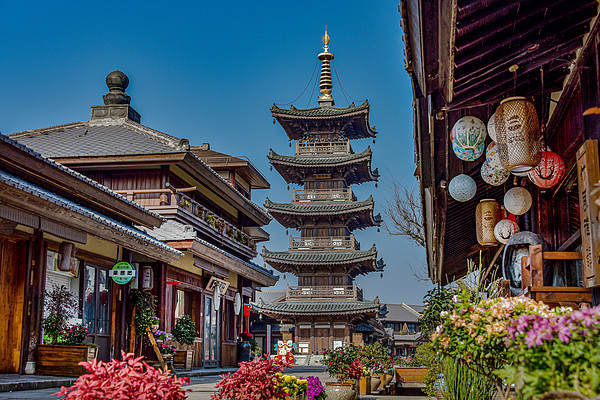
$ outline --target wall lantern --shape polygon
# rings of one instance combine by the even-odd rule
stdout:
[[[476,192],[477,188],[476,182],[468,175],[464,174],[460,174],[453,178],[450,182],[448,188],[450,196],[454,199],[461,202],[465,202],[473,198]]]
[[[512,235],[521,231],[518,225],[515,221],[508,219],[503,219],[497,223],[494,229],[494,234],[496,239],[501,243],[506,244]]]
[[[76,270],[78,261],[75,257],[77,250],[76,246],[71,242],[62,242],[59,247],[59,252],[61,256],[60,262],[58,265],[58,269],[61,271],[66,271],[70,272]]]
[[[153,289],[154,285],[154,274],[153,270],[151,266],[143,266],[141,269],[141,274],[140,278],[141,284],[141,289],[145,290],[149,290]]]
[[[481,176],[484,182],[488,184],[493,186],[497,186],[501,185],[507,181],[510,176],[510,172],[504,169],[496,169],[491,167],[487,161],[482,164],[481,171]]]
[[[543,148],[538,117],[534,105],[524,97],[510,97],[501,102],[495,113],[494,122],[500,160],[504,168],[514,173],[522,173],[530,171],[539,164]]]
[[[493,199],[482,199],[476,208],[476,225],[477,241],[483,246],[493,246],[499,244],[494,234],[494,230],[496,225],[501,218],[501,211],[499,203]]]
[[[529,179],[537,186],[544,189],[550,188],[558,184],[565,174],[565,164],[561,157],[557,153],[550,151],[543,151],[541,155],[541,162],[532,170],[528,174]]]
[[[531,208],[532,204],[532,198],[529,192],[525,189],[521,187],[514,187],[507,191],[504,197],[504,206],[506,210],[512,214],[516,215],[520,215],[524,214]]]
[[[497,141],[496,131],[495,124],[495,114],[494,112],[488,121],[487,128],[487,133],[494,143],[495,142]]]

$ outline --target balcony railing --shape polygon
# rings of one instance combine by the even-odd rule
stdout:
[[[290,237],[290,250],[360,250],[360,243],[355,240],[354,235],[350,236],[322,237]]]
[[[317,155],[340,154],[347,154],[351,153],[351,146],[349,140],[337,140],[333,141],[323,140],[324,141],[316,140],[298,140],[296,144],[296,155]]]
[[[327,201],[347,201],[356,200],[351,188],[341,188],[339,189],[311,189],[299,190],[293,189],[293,202]]]
[[[199,224],[209,228],[215,232],[220,237],[227,238],[235,243],[249,248],[252,252],[256,253],[256,243],[252,238],[192,198],[184,193],[196,191],[197,187],[183,188],[177,189],[168,184],[166,189],[117,190],[114,192],[124,195],[131,201],[136,201],[136,196],[145,195],[158,195],[157,201],[151,201],[145,196],[140,197],[146,197],[143,202],[137,201],[151,210],[159,213],[169,206],[175,206],[195,216]]]
[[[361,301],[363,300],[363,290],[359,288],[355,284],[352,286],[337,285],[327,286],[287,286],[286,293],[286,300],[298,300],[324,298],[329,299],[351,299]]]

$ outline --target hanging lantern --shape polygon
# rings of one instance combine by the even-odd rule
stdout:
[[[465,174],[460,174],[452,179],[449,184],[448,188],[450,196],[454,199],[461,202],[465,202],[473,198],[477,190],[477,186],[474,180],[469,176]]]
[[[495,169],[505,169],[502,165],[498,151],[498,147],[496,143],[494,142],[490,142],[487,147],[486,152],[486,160],[490,167],[494,168]]]
[[[493,168],[489,165],[487,161],[482,164],[481,171],[481,176],[484,182],[493,186],[497,186],[501,185],[507,181],[510,176],[510,172],[504,169],[497,169]]]
[[[487,133],[486,125],[478,118],[471,116],[467,116],[459,119],[454,125],[451,133],[452,141],[460,147],[466,150],[473,150],[479,147],[485,140]]]
[[[494,121],[498,147],[498,151],[502,165],[506,169],[514,173],[528,172],[534,168],[539,164],[543,148],[538,118],[537,113],[533,104],[523,97],[513,97],[503,100],[496,111]]]
[[[526,177],[529,173],[529,171],[521,172],[513,172],[515,171],[511,172],[514,176],[521,177]]]
[[[531,208],[532,202],[532,198],[529,192],[525,189],[521,187],[514,187],[507,191],[504,197],[504,205],[506,210],[512,214],[516,215],[520,215],[524,214]]]
[[[497,223],[494,229],[494,234],[496,239],[501,243],[506,244],[512,235],[520,231],[518,224],[514,221],[509,219],[503,219]]]
[[[494,229],[497,223],[501,218],[501,211],[499,203],[493,199],[485,199],[480,201],[476,208],[476,225],[477,241],[483,246],[491,246],[499,244],[494,234]]]
[[[452,144],[453,151],[458,158],[464,161],[473,161],[479,158],[483,153],[485,149],[485,144],[483,141],[478,147],[466,149],[458,145],[458,141],[454,141]]]
[[[495,125],[495,116],[496,114],[494,112],[488,121],[487,128],[487,132],[492,141],[496,142],[497,140]]]
[[[565,173],[565,164],[561,157],[557,153],[550,151],[542,151],[541,160],[537,167],[528,173],[529,179],[537,186],[545,189],[553,187],[560,182]]]

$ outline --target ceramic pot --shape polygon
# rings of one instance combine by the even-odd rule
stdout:
[[[383,383],[384,387],[388,386],[391,382],[393,378],[393,375],[390,373],[385,373],[383,376]]]
[[[571,391],[558,390],[558,391],[547,392],[538,399],[543,400],[599,400],[600,396],[592,398],[587,397],[577,392]]]
[[[356,392],[354,388],[354,384],[346,383],[342,383],[327,382],[325,385],[325,391],[328,400],[355,400],[357,396]]]
[[[371,392],[374,392],[379,389],[379,388],[381,384],[381,379],[379,375],[372,375],[371,378]]]
[[[249,342],[241,342],[239,343],[238,344],[238,362],[246,362],[250,361],[251,345]]]

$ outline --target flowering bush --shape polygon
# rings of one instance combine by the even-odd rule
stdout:
[[[419,319],[419,322],[421,330],[426,337],[430,335],[435,331],[436,327],[442,323],[442,319],[441,314],[450,312],[453,308],[453,304],[452,300],[453,296],[457,294],[456,290],[445,288],[435,288],[427,292],[424,298],[425,307]]]
[[[122,361],[114,360],[108,363],[104,363],[95,359],[91,362],[80,362],[79,365],[84,366],[90,374],[81,375],[71,387],[67,388],[63,386],[59,392],[52,394],[58,396],[65,396],[64,399],[69,400],[100,399],[131,399],[136,398],[150,400],[177,400],[186,398],[185,391],[182,386],[189,384],[190,378],[178,378],[156,369],[141,361],[143,357],[134,358],[132,353],[127,354],[122,351]]]
[[[387,349],[379,341],[365,346],[360,351],[360,357],[362,362],[367,370],[367,374],[382,374],[388,372],[393,366],[393,360],[388,354]]]
[[[310,376],[306,378],[307,382],[307,390],[306,392],[307,396],[307,400],[322,400],[326,399],[325,390],[318,377]]]
[[[306,393],[308,388],[308,381],[304,379],[299,379],[295,376],[291,375],[282,375],[279,371],[276,375],[276,386],[282,389],[286,396],[292,397]]]
[[[67,345],[83,345],[86,338],[89,334],[88,332],[88,328],[81,324],[76,324],[67,329],[61,330],[59,333],[59,343]]]
[[[258,358],[249,362],[239,362],[240,368],[235,372],[220,376],[222,379],[216,385],[217,391],[211,396],[211,400],[260,400],[283,399],[286,394],[282,386],[279,385],[281,374],[288,365],[287,363],[273,360],[273,359]]]
[[[252,339],[253,337],[253,335],[251,333],[247,332],[243,332],[239,334],[241,341],[246,341]]]
[[[63,285],[54,285],[51,291],[46,291],[44,301],[44,314],[46,315],[42,320],[42,326],[44,331],[44,335],[49,338],[51,344],[57,344],[61,335],[61,331],[67,330],[67,321],[71,318],[75,317],[78,311],[78,304],[75,295],[71,292]]]
[[[416,357],[406,356],[408,357],[399,356],[394,359],[394,363],[400,367],[406,367],[411,368],[420,367],[424,367],[423,363],[418,359]]]
[[[360,379],[361,377],[365,375],[366,369],[361,359],[361,356],[363,351],[362,347],[352,344],[338,348],[334,350],[325,350],[323,354],[324,356],[321,362],[325,367],[326,372],[328,372],[330,376],[334,377],[340,382]]]
[[[507,366],[500,372],[500,376],[507,378],[516,383],[519,393],[525,399],[530,399],[548,391],[559,390],[573,390],[591,397],[600,395],[600,306],[588,309],[575,311],[564,309],[557,309],[555,313],[542,315],[521,315],[510,323],[507,328],[506,345],[513,349],[514,356],[511,365]]]

